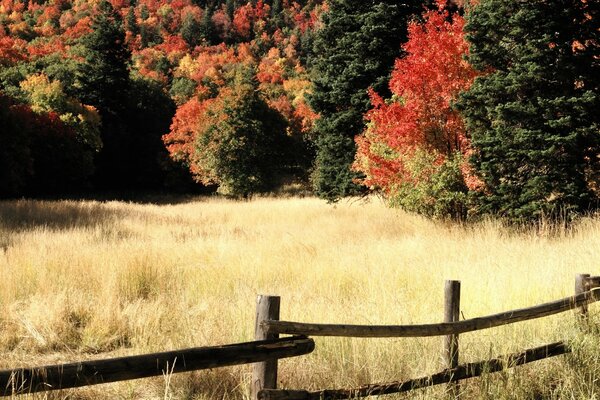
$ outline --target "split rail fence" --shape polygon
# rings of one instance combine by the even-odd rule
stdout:
[[[251,388],[251,400],[325,400],[357,398],[403,392],[445,383],[450,384],[451,394],[458,395],[458,381],[571,352],[566,342],[558,342],[489,360],[459,365],[458,360],[459,350],[458,339],[461,334],[548,316],[579,308],[579,318],[587,319],[587,305],[600,300],[600,277],[592,277],[588,274],[577,275],[574,296],[532,307],[509,311],[483,317],[460,321],[460,281],[447,281],[445,288],[444,322],[436,324],[384,326],[380,325],[343,325],[299,323],[280,320],[280,296],[259,296],[257,302],[254,342],[208,347],[57,365],[0,371],[0,396],[10,396],[52,390],[56,390],[184,372],[243,364],[254,364]],[[330,336],[375,338],[444,336],[444,357],[447,368],[436,374],[411,380],[368,385],[352,389],[332,389],[314,391],[277,389],[278,359],[306,355],[314,350],[315,342],[307,336]],[[279,339],[279,334],[295,335]]]
[[[341,325],[304,323],[284,321],[279,320],[280,298],[275,296],[259,296],[256,317],[256,339],[276,338],[281,334],[370,338],[388,338],[444,336],[443,355],[447,369],[432,375],[410,380],[367,385],[351,389],[332,389],[312,391],[304,390],[281,390],[276,388],[277,360],[254,365],[252,386],[252,400],[321,400],[350,399],[404,392],[445,383],[449,383],[452,397],[457,397],[459,393],[456,382],[547,358],[571,352],[566,342],[557,342],[488,360],[459,365],[459,334],[481,330],[549,316],[580,308],[579,319],[587,319],[587,305],[600,300],[600,277],[592,277],[588,274],[581,274],[576,276],[574,296],[536,306],[508,311],[487,316],[460,321],[460,281],[446,281],[444,303],[444,322],[435,324],[385,326],[381,325]]]

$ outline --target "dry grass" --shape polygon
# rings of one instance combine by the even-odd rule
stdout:
[[[600,220],[588,218],[571,230],[549,236],[539,231],[514,234],[491,222],[468,227],[437,224],[384,207],[379,201],[342,203],[334,207],[316,199],[265,199],[243,202],[203,199],[168,205],[86,202],[0,201],[0,305],[2,309],[0,336],[1,368],[6,368],[252,340],[256,294],[281,294],[283,320],[337,323],[399,324],[438,322],[442,319],[443,286],[446,279],[462,280],[462,313],[468,318],[531,305],[572,295],[575,273],[598,273],[600,254]],[[472,361],[565,338],[575,339],[579,351],[573,356],[559,358],[471,382],[465,386],[466,398],[599,398],[600,339],[578,333],[571,314],[564,315],[461,336],[461,361]],[[317,350],[310,356],[281,361],[280,385],[292,388],[341,387],[421,376],[440,369],[441,339],[331,339],[317,339]],[[37,396],[31,398],[68,399],[242,399],[248,397],[249,366],[121,383]],[[442,398],[443,389],[414,392],[410,398]]]

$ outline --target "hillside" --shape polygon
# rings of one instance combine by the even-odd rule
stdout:
[[[211,1],[71,1],[7,1],[0,4],[0,91],[2,112],[9,114],[7,130],[25,132],[20,140],[11,137],[2,158],[5,163],[24,165],[7,176],[1,191],[5,194],[54,192],[78,187],[84,189],[92,184],[100,188],[157,188],[182,185],[186,174],[168,158],[165,144],[175,159],[181,158],[181,138],[197,116],[189,113],[203,101],[217,97],[222,88],[233,85],[235,71],[248,68],[266,103],[285,119],[285,128],[296,149],[288,151],[297,158],[290,167],[306,169],[307,158],[305,136],[315,116],[306,104],[304,96],[310,85],[305,66],[309,59],[312,34],[324,9],[321,1]],[[71,156],[63,155],[64,146],[71,146]],[[38,134],[42,126],[48,132]]]

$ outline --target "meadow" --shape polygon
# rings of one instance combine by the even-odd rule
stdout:
[[[462,281],[461,310],[464,319],[546,302],[572,295],[576,273],[600,274],[600,218],[585,218],[569,229],[553,230],[547,227],[514,232],[492,221],[466,226],[434,222],[391,209],[377,199],[345,201],[334,206],[313,198],[258,198],[247,202],[208,197],[179,199],[159,204],[110,201],[43,201],[21,200],[0,202],[0,365],[2,369],[247,341],[253,338],[256,294],[281,295],[281,319],[308,322],[374,324],[440,323],[443,315],[443,286],[448,278]],[[464,399],[587,399],[600,398],[600,335],[582,332],[572,312],[543,319],[461,335],[461,362],[474,361],[564,339],[572,341],[575,352],[463,384]],[[362,339],[316,338],[316,350],[312,355],[280,361],[280,387],[303,389],[338,388],[424,376],[442,368],[441,338],[413,339]],[[245,399],[249,397],[250,365],[27,396],[32,399]],[[388,398],[446,398],[443,387]],[[590,307],[592,324],[597,322],[597,304]]]

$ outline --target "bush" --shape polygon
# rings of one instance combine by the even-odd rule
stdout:
[[[389,196],[390,205],[402,208],[407,211],[424,215],[431,218],[461,220],[466,219],[469,208],[469,192],[465,182],[462,167],[464,162],[460,154],[456,153],[453,157],[438,163],[438,156],[434,153],[419,149],[411,158],[407,160],[405,165],[412,179],[408,181],[404,181],[391,189]]]

